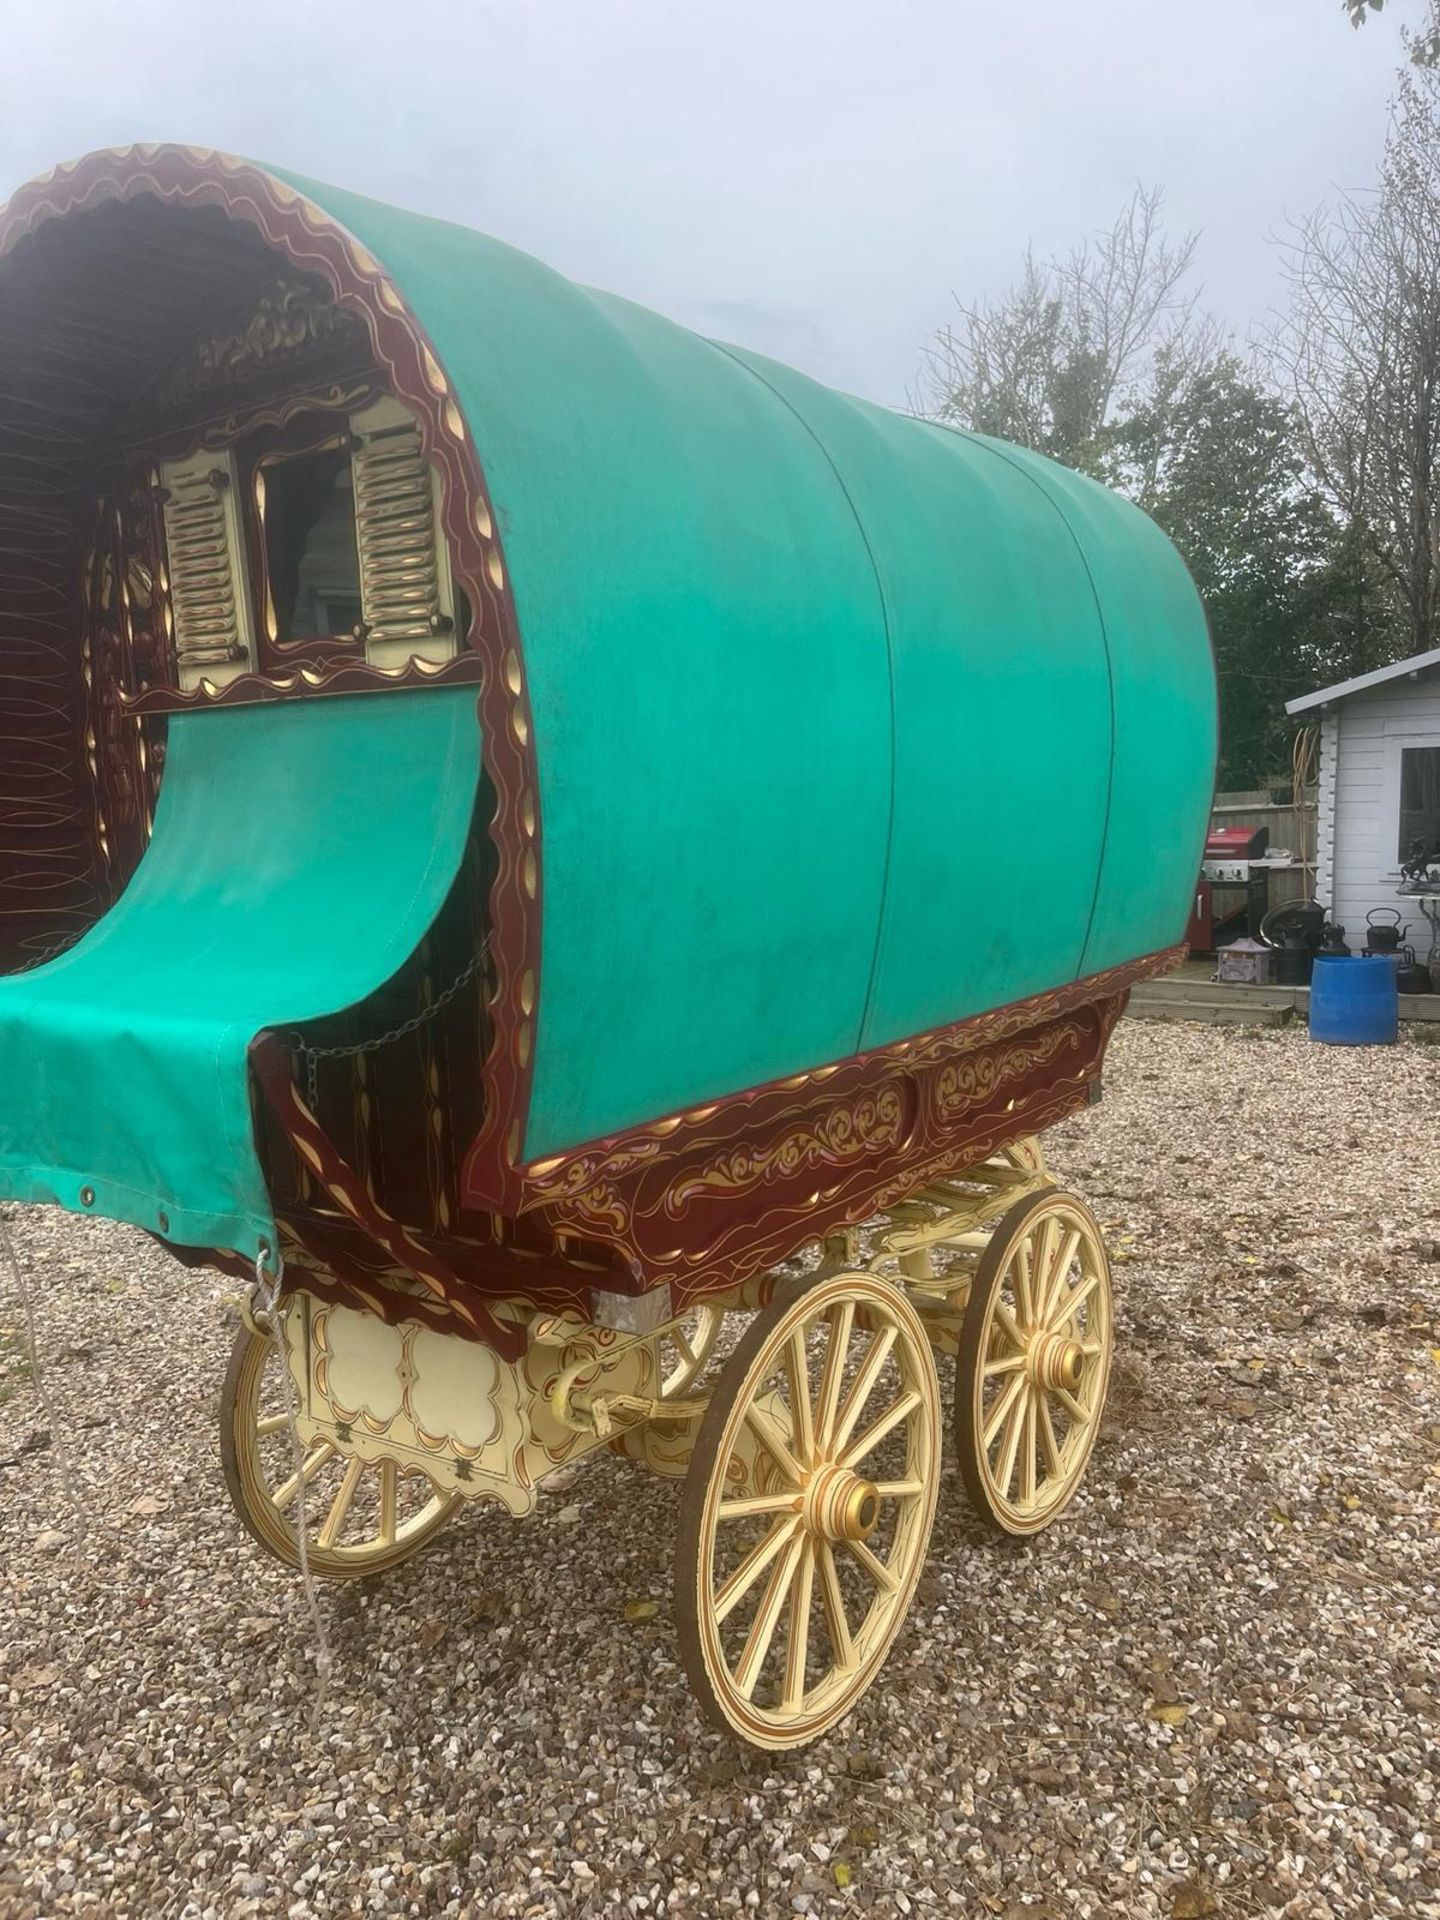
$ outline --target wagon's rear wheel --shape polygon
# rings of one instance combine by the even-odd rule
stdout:
[[[341,1580],[388,1571],[427,1544],[459,1505],[459,1496],[438,1494],[424,1474],[405,1475],[393,1462],[365,1462],[345,1455],[328,1441],[318,1441],[306,1451],[303,1464],[308,1563],[315,1574]],[[294,1529],[297,1481],[279,1353],[271,1339],[242,1326],[237,1334],[221,1400],[221,1455],[227,1488],[239,1518],[256,1541],[275,1557],[295,1568],[299,1563]]]
[[[930,1344],[915,1311],[893,1285],[867,1273],[840,1273],[775,1302],[758,1314],[719,1375],[693,1451],[683,1496],[677,1555],[677,1617],[681,1660],[710,1720],[763,1749],[795,1748],[825,1733],[850,1709],[876,1675],[902,1623],[923,1563],[934,1514],[940,1462],[939,1394]]]
[[[1109,1264],[1099,1226],[1083,1201],[1061,1189],[1047,1188],[1025,1198],[1003,1216],[979,1261],[962,1322],[956,1365],[955,1437],[960,1471],[976,1512],[999,1531],[1022,1536],[1038,1532],[1056,1518],[1076,1492],[1098,1433],[1104,1405],[1113,1346],[1113,1314]]]

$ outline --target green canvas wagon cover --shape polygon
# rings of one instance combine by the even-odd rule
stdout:
[[[742,1139],[744,1100],[816,1070],[894,1058],[896,1047],[1163,954],[1182,934],[1212,790],[1216,693],[1202,607],[1173,547],[1145,515],[1102,487],[1024,450],[894,413],[566,278],[497,239],[292,176],[188,149],[147,149],[96,157],[21,190],[0,218],[0,959],[0,1195],[109,1213],[180,1243],[253,1255],[277,1230],[256,1143],[251,1048],[257,1036],[364,1003],[424,941],[454,883],[477,817],[493,845],[490,1021],[482,1134],[467,1171],[471,1201],[498,1209],[579,1189],[582,1151],[726,1102]],[[118,812],[95,819],[108,745],[88,692],[107,657],[84,638],[94,545],[78,503],[156,397],[184,385],[134,315],[184,307],[186,262],[204,258],[227,297],[264,257],[325,286],[422,422],[446,539],[474,622],[451,661],[396,669],[345,661],[171,696],[153,834],[134,826],[133,874],[115,861]],[[121,744],[144,732],[157,681],[139,676],[115,724]],[[248,377],[244,327],[221,370]],[[295,351],[339,350],[330,321]]]

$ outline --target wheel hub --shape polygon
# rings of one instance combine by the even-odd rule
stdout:
[[[1032,1379],[1043,1389],[1076,1392],[1083,1377],[1084,1355],[1079,1343],[1058,1333],[1041,1334],[1032,1343],[1029,1352],[1029,1362]]]
[[[872,1533],[880,1516],[880,1499],[875,1485],[847,1468],[831,1465],[820,1469],[811,1479],[805,1495],[805,1521],[811,1533],[832,1543],[845,1540],[862,1541]]]

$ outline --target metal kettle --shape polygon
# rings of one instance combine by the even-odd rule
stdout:
[[[1373,953],[1397,954],[1400,950],[1404,936],[1408,931],[1408,923],[1402,925],[1400,910],[1389,908],[1375,908],[1367,913],[1366,949]],[[1377,915],[1393,915],[1393,922],[1377,921]]]
[[[1413,948],[1407,946],[1400,950],[1397,972],[1397,990],[1403,994],[1429,994],[1432,990],[1431,972],[1428,966],[1417,961]]]

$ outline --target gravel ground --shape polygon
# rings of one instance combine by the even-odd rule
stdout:
[[[126,1229],[20,1209],[12,1228],[41,1284],[42,1344],[58,1418],[50,1437],[25,1362],[19,1308],[0,1276],[0,1913],[269,1916],[803,1913],[1138,1916],[1440,1914],[1440,1050],[1321,1050],[1296,1030],[1263,1033],[1125,1022],[1112,1049],[1106,1101],[1048,1137],[1056,1173],[1096,1204],[1117,1258],[1119,1352],[1109,1420],[1079,1501],[1048,1535],[1024,1547],[980,1535],[952,1470],[914,1615],[878,1683],[837,1735],[798,1756],[758,1761],[701,1727],[676,1664],[668,1589],[677,1491],[606,1455],[581,1467],[528,1524],[482,1509],[463,1514],[428,1555],[384,1579],[323,1595],[339,1672],[312,1734],[312,1656],[297,1588],[251,1546],[228,1511],[214,1449],[214,1403],[230,1336],[216,1276],[185,1271]]]

